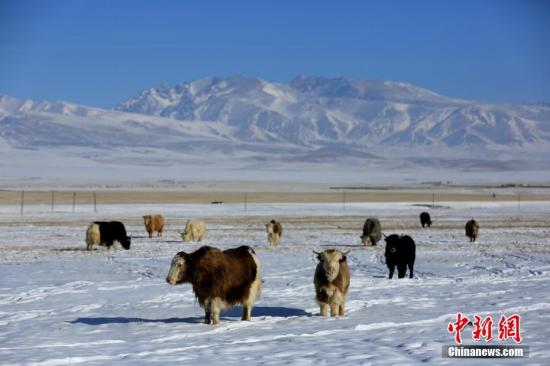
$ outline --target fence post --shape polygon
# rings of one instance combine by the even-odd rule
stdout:
[[[435,192],[433,192],[432,195],[432,208],[436,207],[435,206]]]
[[[93,195],[94,209],[94,213],[97,213],[97,206],[96,193],[94,190]]]
[[[343,191],[343,195],[342,199],[343,205],[343,210],[347,209],[346,208],[346,193],[347,192]]]
[[[244,207],[246,213],[247,210],[247,192],[245,192],[244,197]]]
[[[53,214],[54,210],[55,194],[55,193],[53,190],[51,193],[52,194],[51,205],[51,211]]]
[[[23,215],[24,205],[24,191],[25,190],[21,191],[21,203],[20,212],[21,216]]]
[[[75,206],[76,196],[76,192],[73,192],[72,210],[73,214],[75,211]]]

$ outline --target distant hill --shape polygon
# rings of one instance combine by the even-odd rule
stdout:
[[[372,173],[378,171],[398,171],[409,169],[413,174],[422,169],[464,171],[544,170],[550,168],[550,106],[544,104],[530,105],[494,104],[452,99],[409,84],[395,82],[301,76],[285,84],[237,75],[226,79],[213,77],[178,84],[173,87],[161,86],[150,88],[108,110],[62,102],[19,100],[0,94],[0,153],[11,158],[0,161],[0,168],[8,175],[54,175],[64,170],[67,177],[77,171],[81,174],[91,169],[102,174],[123,174],[120,167],[132,167],[132,175],[148,175],[151,169],[164,169],[166,178],[179,174],[186,177],[185,168],[191,166],[217,174],[223,170],[234,172],[275,171],[307,171],[328,174],[333,170]],[[110,173],[105,173],[105,167],[110,167]]]

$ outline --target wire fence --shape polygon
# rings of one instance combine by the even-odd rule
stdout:
[[[61,212],[67,212],[88,211],[97,212],[97,192],[82,192],[52,191],[48,192],[44,191],[21,191],[0,191],[0,212],[3,206],[5,209],[12,208],[9,212],[13,211],[13,207],[17,206],[20,215],[24,215],[26,211],[32,207],[33,211],[39,210],[43,212],[48,211],[52,213]]]
[[[63,191],[0,190],[0,212],[18,213],[23,216],[27,212],[40,212],[63,213],[90,212],[97,213],[101,211],[101,205],[128,204],[207,204],[220,205],[226,203],[241,206],[243,211],[247,211],[254,207],[280,203],[327,203],[336,204],[335,209],[339,206],[342,211],[351,208],[353,203],[374,202],[410,202],[418,206],[435,209],[446,207],[437,203],[449,201],[496,201],[500,200],[517,201],[517,209],[521,210],[521,201],[525,199],[531,200],[536,197],[515,195],[473,194],[437,194],[433,192],[412,193],[408,192],[366,192],[350,191],[308,192],[205,192],[166,191]],[[540,197],[545,201],[550,197]]]

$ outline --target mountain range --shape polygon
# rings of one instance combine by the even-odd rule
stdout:
[[[178,84],[173,87],[161,86],[145,90],[135,97],[116,105],[117,110],[181,120],[215,121],[231,127],[233,131],[232,137],[246,141],[277,141],[309,146],[329,143],[394,144],[454,146],[467,145],[512,145],[547,144],[550,140],[550,111],[546,106],[489,104],[448,98],[410,84],[384,81],[365,81],[348,78],[326,78],[299,76],[287,84],[270,83],[260,79],[235,76],[227,79],[209,78]]]
[[[542,104],[501,104],[453,99],[407,83],[384,81],[368,81],[349,78],[328,78],[299,76],[287,83],[273,83],[257,78],[236,75],[228,78],[211,77],[178,84],[172,87],[161,85],[144,90],[134,97],[120,103],[112,109],[103,109],[62,102],[20,100],[0,94],[0,150],[14,158],[2,161],[1,166],[16,175],[21,172],[15,166],[33,166],[33,162],[47,160],[40,165],[44,169],[55,169],[55,161],[70,161],[83,169],[89,166],[183,166],[191,164],[206,168],[242,169],[300,167],[313,164],[328,164],[395,169],[424,167],[458,169],[546,169],[550,164],[546,158],[550,148],[550,106]]]

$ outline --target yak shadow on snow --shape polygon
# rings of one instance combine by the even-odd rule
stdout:
[[[195,317],[179,318],[175,317],[163,319],[151,319],[132,317],[84,317],[78,318],[72,321],[68,321],[68,323],[73,324],[99,325],[112,324],[146,323],[163,323],[167,324],[174,323],[202,323],[204,320],[204,316],[199,317]],[[265,316],[276,317],[282,317],[303,316],[310,317],[313,315],[301,309],[281,307],[254,307],[252,313],[252,318]],[[242,314],[242,307],[235,307],[230,309],[224,310],[221,314],[222,318],[232,318],[236,317],[240,318]]]
[[[52,248],[51,251],[56,252],[87,252],[87,250],[85,246],[80,246],[82,247],[70,247],[56,248]],[[95,249],[96,248],[92,249],[95,250]]]
[[[326,244],[319,244],[316,246],[320,247],[337,248],[341,247],[344,248],[361,249],[365,247],[365,246],[360,243],[358,244],[335,244],[337,243],[332,244],[328,244],[324,243]]]
[[[144,235],[130,235],[130,238],[133,239],[145,239],[149,237],[145,235]]]
[[[313,315],[307,312],[302,309],[282,307],[263,307],[259,306],[252,309],[252,317],[261,317],[265,316],[272,317],[286,317],[301,316],[310,317]],[[224,310],[220,313],[222,317],[241,317],[243,310],[241,306],[237,306],[232,308]]]
[[[68,321],[68,323],[73,324],[99,325],[112,324],[118,324],[141,323],[163,323],[167,324],[174,323],[201,323],[204,319],[204,317],[175,318],[175,317],[163,319],[149,319],[143,318],[121,317],[85,317],[81,318],[78,318],[72,321]]]

